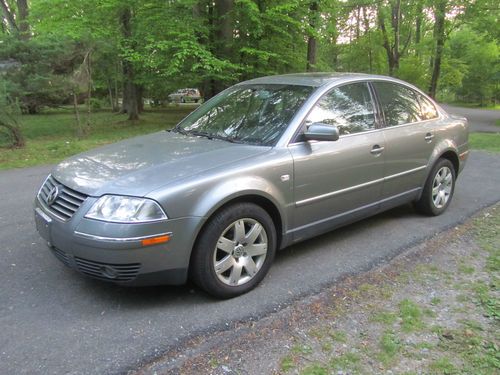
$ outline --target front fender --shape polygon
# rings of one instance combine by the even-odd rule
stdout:
[[[220,208],[234,200],[238,200],[245,197],[258,197],[266,199],[274,205],[279,213],[284,228],[287,228],[287,216],[284,211],[284,207],[289,207],[291,200],[285,197],[285,192],[278,188],[275,183],[256,176],[243,176],[231,181],[224,181],[216,185],[210,190],[205,193],[193,208],[193,213],[197,216],[209,217]]]

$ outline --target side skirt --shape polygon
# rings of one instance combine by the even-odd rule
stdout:
[[[410,202],[414,200],[419,196],[422,189],[419,187],[373,203],[311,223],[287,231],[283,239],[283,248],[287,246],[319,235],[360,220],[390,209]]]

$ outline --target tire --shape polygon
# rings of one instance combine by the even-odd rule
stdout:
[[[276,231],[273,221],[267,212],[259,206],[251,203],[239,203],[227,207],[216,213],[208,222],[200,234],[193,251],[190,267],[190,275],[193,282],[202,289],[213,296],[224,299],[234,297],[250,291],[260,283],[271,267],[276,251]]]
[[[443,213],[447,208],[451,202],[455,187],[456,175],[453,164],[447,159],[440,158],[434,165],[426,181],[421,197],[415,204],[417,211],[429,216],[437,216]]]

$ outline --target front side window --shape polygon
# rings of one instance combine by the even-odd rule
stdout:
[[[274,145],[286,128],[294,115],[313,91],[312,87],[307,86],[272,84],[239,85],[230,88],[202,106],[183,120],[174,130],[178,132],[227,140],[229,141],[262,145]]]
[[[333,89],[322,97],[311,111],[306,120],[307,124],[318,122],[337,126],[339,130],[340,135],[352,134],[370,130],[375,128],[375,116],[374,109],[369,89],[367,83],[355,83],[341,86]]]
[[[377,92],[378,97],[384,114],[386,126],[393,126],[416,122],[423,120],[420,105],[417,99],[416,94],[413,90],[401,85],[389,82],[374,82],[373,84]]]

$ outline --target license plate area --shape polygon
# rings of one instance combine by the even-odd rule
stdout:
[[[42,238],[46,240],[48,242],[50,242],[50,226],[52,222],[52,219],[47,215],[39,208],[35,208],[35,222],[36,228]]]

